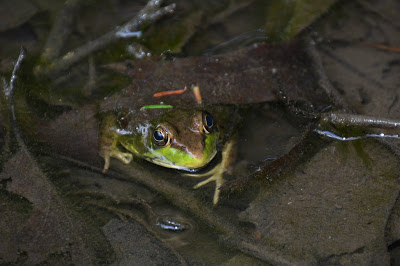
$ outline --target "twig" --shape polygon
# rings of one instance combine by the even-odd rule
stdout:
[[[14,88],[15,81],[17,77],[17,72],[20,68],[23,60],[25,56],[26,52],[25,48],[21,47],[20,53],[16,63],[15,63],[10,80],[10,81],[7,85],[5,81],[4,93],[8,101],[10,113],[10,121],[19,146],[21,148],[25,147],[24,142],[23,142],[17,126],[14,101],[15,95],[15,86]]]
[[[185,93],[187,89],[186,85],[184,88],[185,89],[178,90],[166,91],[158,92],[154,94],[153,93],[153,97],[160,97],[172,95],[177,95]]]
[[[69,0],[66,1],[62,10],[58,15],[56,20],[48,36],[42,55],[42,61],[49,62],[57,58],[60,54],[60,52],[63,47],[63,45],[72,31],[72,26],[74,22],[76,16],[79,12],[80,7],[82,2],[81,0]]]
[[[88,63],[88,80],[82,90],[85,95],[88,96],[90,95],[95,87],[96,83],[96,68],[93,56],[89,56]]]
[[[200,90],[199,86],[196,85],[192,87],[193,91],[193,93],[197,102],[197,103],[201,104],[202,103],[202,99]]]
[[[141,36],[141,27],[146,23],[150,24],[155,22],[166,15],[174,12],[176,5],[173,4],[160,8],[161,0],[150,0],[142,10],[132,19],[125,24],[107,33],[101,37],[86,44],[66,54],[48,65],[37,66],[34,73],[38,74],[55,75],[67,69],[79,61],[91,54],[102,49],[111,44],[121,39]]]
[[[223,9],[223,11],[219,13],[212,17],[210,21],[206,24],[210,25],[219,23],[228,17],[237,12],[246,8],[255,2],[256,1],[246,1],[242,2],[230,1],[227,7]]]
[[[357,76],[369,82],[376,87],[380,89],[382,89],[386,87],[380,82],[373,78],[367,74],[359,70],[354,66],[348,60],[341,58],[337,56],[328,49],[327,48],[319,47],[319,50],[327,56],[332,59],[337,63],[346,68],[352,73]]]
[[[114,195],[114,194],[98,190],[91,190],[85,189],[87,190],[71,191],[66,194],[69,195],[91,195],[106,198],[111,200],[116,204],[133,204],[142,206],[142,207],[145,211],[148,219],[151,220],[155,220],[159,217],[158,216],[153,210],[151,206],[144,200],[140,198],[134,197],[122,197]]]
[[[385,118],[377,118],[373,116],[364,115],[360,115],[341,113],[325,113],[327,114],[322,114],[320,119],[319,124],[323,125],[328,123],[332,124],[336,126],[354,126],[368,128],[393,129],[400,127],[400,120]]]
[[[386,14],[384,14],[377,9],[371,4],[366,1],[362,0],[357,0],[358,3],[365,9],[377,15],[384,21],[389,24],[393,26],[397,29],[400,29],[400,25],[398,24],[395,23],[397,22],[393,20],[388,18]]]
[[[306,258],[296,258],[289,254],[282,254],[282,251],[279,251],[274,248],[259,241],[253,241],[248,238],[250,237],[245,237],[238,235],[227,238],[221,238],[222,243],[227,246],[238,249],[244,253],[259,259],[269,264],[274,265],[305,265],[309,264],[313,265],[317,263],[316,259],[310,256]]]
[[[311,44],[311,40],[309,37],[307,40],[308,44],[306,47],[307,54],[311,57],[311,61],[313,65],[313,69],[318,77],[318,84],[323,91],[330,97],[337,107],[349,110],[349,107],[342,97],[341,97],[339,93],[333,86],[329,80],[324,70],[323,64],[319,54],[315,46],[316,45]]]
[[[380,50],[392,52],[396,53],[400,53],[400,48],[396,47],[387,46],[387,45],[378,44],[372,43],[364,42],[360,44],[375,48]]]

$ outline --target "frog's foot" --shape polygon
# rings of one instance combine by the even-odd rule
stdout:
[[[209,183],[214,181],[216,182],[214,195],[213,200],[213,204],[214,206],[218,204],[220,192],[220,188],[224,182],[223,178],[223,174],[228,170],[223,166],[222,162],[216,166],[211,170],[205,173],[201,174],[186,174],[186,176],[201,177],[210,176],[209,178],[201,182],[200,182],[192,188],[197,189]]]
[[[209,178],[195,185],[193,188],[196,189],[205,185],[213,181],[216,182],[214,195],[213,200],[213,206],[217,205],[218,201],[219,201],[220,189],[224,182],[223,176],[225,172],[230,172],[232,167],[235,150],[235,142],[236,144],[235,137],[225,144],[224,149],[222,152],[222,161],[212,169],[206,173],[200,174],[186,174],[186,176],[199,177],[204,177],[209,176]]]
[[[103,170],[103,173],[106,173],[109,168],[111,156],[118,159],[125,164],[129,164],[132,160],[133,159],[133,155],[129,153],[122,152],[117,149],[115,149],[108,152],[103,153],[103,155],[105,162]]]

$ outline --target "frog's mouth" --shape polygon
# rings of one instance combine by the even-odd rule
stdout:
[[[216,131],[212,134],[208,135],[204,142],[204,147],[201,154],[193,154],[187,151],[180,148],[175,148],[171,146],[166,147],[161,149],[153,149],[141,157],[153,163],[164,167],[188,171],[192,172],[204,167],[214,158],[217,152],[216,148],[219,138],[219,133],[220,132]]]
[[[175,163],[170,161],[164,157],[155,157],[151,158],[145,157],[145,159],[155,164],[159,165],[163,167],[169,168],[186,171],[191,172],[195,172],[204,167],[209,163],[210,163],[217,153],[217,150],[216,150],[206,158],[195,159],[198,161],[196,162],[193,160],[185,164],[179,163]],[[186,156],[190,156],[188,155],[186,154]]]

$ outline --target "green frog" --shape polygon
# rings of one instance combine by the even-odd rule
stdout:
[[[100,154],[105,159],[104,172],[108,171],[111,157],[116,158],[126,164],[130,163],[135,156],[164,167],[193,172],[206,166],[217,154],[217,145],[221,140],[221,132],[212,115],[207,111],[187,109],[176,109],[147,109],[121,112],[117,115],[109,114],[103,119]],[[209,178],[197,184],[194,188],[198,188],[212,181],[216,182],[213,204],[218,204],[220,189],[223,183],[223,174],[231,168],[231,159],[234,149],[233,141],[227,141],[222,152],[222,161],[206,174],[186,174],[199,177],[209,176]]]

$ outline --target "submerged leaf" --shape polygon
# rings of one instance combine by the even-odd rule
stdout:
[[[83,225],[76,217],[72,217],[65,203],[60,197],[54,187],[36,163],[27,150],[22,149],[13,156],[4,166],[3,172],[0,175],[0,180],[7,180],[6,191],[27,200],[32,206],[31,215],[23,220],[18,224],[10,228],[8,224],[0,228],[1,232],[8,231],[8,234],[0,233],[0,255],[4,262],[15,262],[23,260],[26,264],[35,264],[47,262],[52,251],[59,254],[59,262],[78,264],[86,264],[91,262],[92,252],[82,237],[85,233]],[[21,215],[16,209],[15,212],[5,213],[1,219],[12,220],[11,215]],[[23,213],[27,211],[23,209],[19,211]],[[23,256],[19,251],[24,251]]]
[[[150,61],[129,61],[108,65],[109,68],[129,76],[132,80],[132,84],[128,87],[104,100],[101,107],[102,110],[116,110],[123,108],[138,109],[144,105],[160,103],[160,99],[151,96],[161,90],[168,90],[196,86],[201,89],[202,103],[206,105],[217,104],[250,104],[278,100],[281,89],[293,100],[310,103],[317,108],[322,105],[331,104],[331,100],[321,88],[317,59],[310,54],[307,44],[300,42],[291,42],[278,44],[259,44],[221,55],[190,57],[158,62]],[[197,101],[192,93],[187,93],[174,97],[163,98],[163,103],[181,107],[192,108]]]
[[[275,41],[290,40],[307,27],[328,10],[337,0],[317,0],[319,1],[302,0],[298,1],[294,0],[283,1],[279,0],[273,0],[270,4],[266,15],[265,34],[271,40]]]

